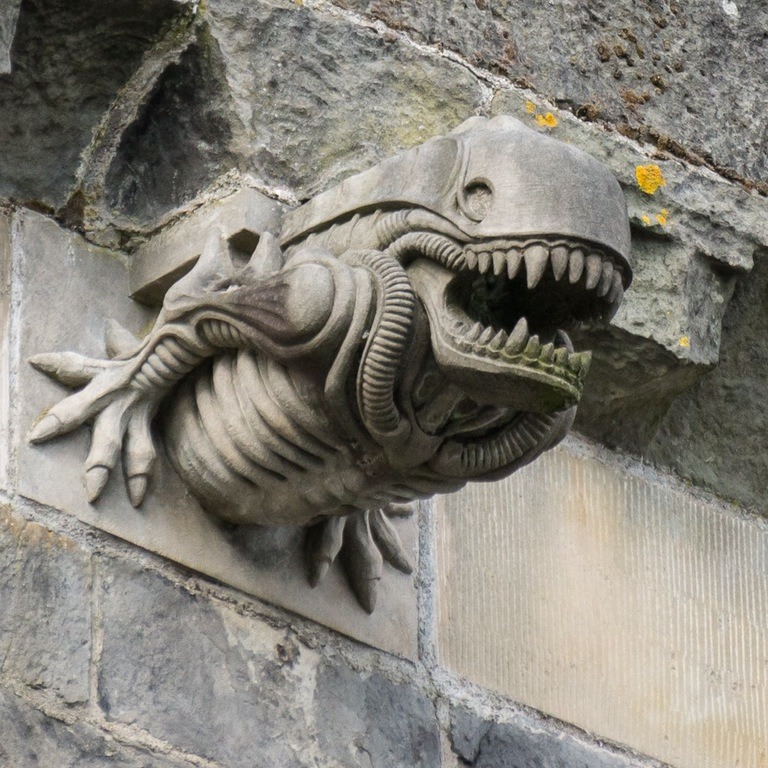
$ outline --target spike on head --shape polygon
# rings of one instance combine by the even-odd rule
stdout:
[[[283,267],[284,261],[283,255],[278,242],[274,235],[269,232],[264,232],[260,237],[257,246],[252,255],[248,263],[247,268],[250,273],[255,276],[265,276],[278,271]]]

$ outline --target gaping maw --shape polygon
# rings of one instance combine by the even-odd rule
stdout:
[[[601,245],[562,237],[538,237],[527,239],[502,239],[467,243],[452,259],[417,258],[408,265],[408,274],[430,317],[433,350],[440,368],[476,402],[510,406],[523,411],[550,412],[575,405],[580,396],[592,353],[575,351],[567,332],[582,322],[612,318],[620,304],[630,274],[620,258]]]

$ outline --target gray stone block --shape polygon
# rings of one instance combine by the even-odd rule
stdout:
[[[302,7],[300,3],[272,0],[244,3],[234,0],[216,0],[208,4],[207,20],[227,74],[227,79],[242,126],[242,166],[272,183],[293,188],[299,197],[308,197],[355,172],[371,166],[382,159],[448,130],[475,111],[482,101],[483,88],[465,68],[437,56],[422,53],[396,39],[332,16]]]
[[[108,720],[135,725],[179,748],[233,768],[260,766],[354,766],[363,764],[361,754],[368,751],[372,766],[437,766],[437,726],[433,706],[423,694],[404,685],[396,685],[377,675],[361,677],[341,661],[321,660],[318,653],[285,638],[284,632],[199,599],[156,575],[127,564],[104,561],[101,596],[104,639],[99,684],[99,701]]]
[[[0,687],[0,764],[6,768],[181,768],[192,764],[182,760],[177,760],[148,752],[143,749],[126,747],[94,726],[82,723],[71,725],[46,715],[32,707],[11,691]]]
[[[33,687],[50,689],[68,704],[88,701],[89,695],[89,671],[91,647],[91,578],[90,555],[78,548],[72,540],[47,530],[39,524],[26,522],[17,517],[6,507],[0,507],[0,671]]]
[[[324,659],[317,672],[314,708],[317,720],[319,743],[323,753],[345,768],[356,768],[363,765],[373,768],[435,768],[440,765],[440,735],[434,704],[420,689],[403,684],[395,684],[378,674],[362,675],[339,662],[333,663]]]
[[[11,218],[4,213],[0,213],[0,435],[7,436],[0,443],[0,487],[6,487],[8,482],[10,441],[7,437],[10,433],[10,365],[11,295],[11,238],[10,234]]]
[[[450,720],[450,737],[452,748],[464,764],[478,768],[631,768],[638,765],[638,761],[624,755],[601,748],[551,727],[547,728],[532,721],[524,722],[520,716],[511,722],[497,722],[485,720],[464,707],[452,706]]]
[[[16,27],[21,0],[6,0],[0,8],[0,74],[8,74],[11,70],[11,62],[10,53]]]
[[[768,137],[762,128],[768,87],[763,68],[755,63],[765,54],[763,32],[768,24],[768,8],[760,2],[660,3],[609,2],[534,4],[521,0],[498,2],[455,0],[438,3],[424,0],[335,0],[337,5],[364,12],[420,40],[454,50],[474,64],[496,71],[591,119],[597,118],[617,124],[628,134],[653,139],[662,149],[677,143],[753,179],[764,180],[768,166]]]

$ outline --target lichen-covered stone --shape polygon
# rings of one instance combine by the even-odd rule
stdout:
[[[678,142],[682,151],[690,150],[753,179],[765,181],[768,170],[768,137],[764,130],[764,105],[768,96],[768,86],[762,65],[766,54],[764,31],[768,23],[768,9],[763,3],[727,2],[697,3],[659,2],[610,2],[538,4],[520,0],[451,0],[439,3],[424,0],[335,0],[337,5],[365,13],[420,40],[454,50],[474,64],[502,74],[587,117],[605,120],[621,126],[627,134],[651,139],[663,147]]]
[[[47,716],[7,689],[0,688],[0,765],[15,768],[180,768],[193,765],[185,760],[178,760],[151,753],[146,749],[126,747],[94,726],[82,723],[71,725],[52,717]]]
[[[88,701],[89,694],[89,670],[91,646],[91,617],[90,598],[91,580],[90,555],[82,550],[69,538],[53,533],[36,523],[27,522],[14,515],[8,507],[0,507],[0,673],[15,678],[33,687],[50,689],[68,704]]]
[[[521,716],[510,722],[498,722],[485,720],[464,707],[455,706],[451,708],[450,725],[450,739],[453,750],[464,764],[476,768],[579,768],[631,768],[638,763],[627,756],[606,750],[558,731],[553,727],[545,727],[532,721],[524,722]]]

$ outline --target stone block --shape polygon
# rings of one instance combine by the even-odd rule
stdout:
[[[11,322],[11,236],[10,232],[11,220],[7,214],[0,212],[0,435],[7,436],[0,444],[0,487],[7,487],[8,479],[10,442],[8,438],[10,427],[10,410]]]
[[[377,674],[363,675],[338,662],[325,661],[319,667],[316,678],[315,703],[319,744],[323,753],[345,768],[356,768],[361,765],[377,768],[432,768],[440,764],[440,736],[434,704],[421,689],[403,684],[396,684]]]
[[[450,739],[452,748],[463,764],[477,768],[526,768],[533,766],[540,768],[636,768],[638,762],[625,755],[610,751],[593,743],[588,743],[554,728],[537,723],[518,715],[511,721],[498,722],[484,719],[464,707],[455,705],[451,707],[450,720]]]
[[[238,0],[215,0],[207,5],[206,19],[223,64],[241,126],[241,165],[269,182],[293,189],[303,199],[401,150],[416,145],[457,125],[480,106],[485,90],[465,67],[435,55],[425,54],[395,38],[328,13],[283,0],[265,0],[244,4]]]
[[[438,500],[436,553],[439,596],[439,662],[458,674],[568,722],[681,768],[719,768],[725,764],[761,768],[768,748],[768,697],[768,633],[764,619],[768,605],[768,532],[762,520],[698,500],[683,491],[646,478],[626,466],[610,466],[585,453],[583,445],[573,439],[505,481],[486,486],[477,485]]]
[[[667,3],[638,5],[630,0],[530,5],[526,0],[506,0],[499,2],[453,0],[437,3],[425,0],[335,0],[337,5],[365,13],[421,41],[454,50],[473,64],[499,73],[588,118],[609,121],[641,139],[652,138],[663,148],[677,144],[755,180],[765,179],[768,168],[768,138],[760,128],[768,89],[763,69],[754,62],[764,43],[762,32],[768,24],[768,10],[763,3],[724,2],[697,4]]]
[[[83,723],[69,724],[40,712],[8,689],[0,688],[0,764],[9,768],[38,768],[42,766],[60,768],[180,768],[193,765],[189,762],[149,753],[145,749],[127,747],[95,726]]]
[[[101,598],[104,640],[99,681],[99,701],[108,720],[137,726],[176,747],[232,768],[250,768],[254,765],[297,766],[356,766],[362,764],[392,768],[436,765],[438,730],[433,706],[421,692],[376,675],[352,671],[339,656],[328,659],[260,621],[197,598],[159,576],[124,563],[104,561]]]
[[[17,679],[32,687],[50,689],[68,704],[88,701],[89,695],[89,674],[91,647],[91,578],[90,555],[82,550],[69,538],[50,532],[39,524],[26,522],[14,515],[8,507],[0,507],[0,671],[3,675]]]
[[[337,563],[320,586],[311,590],[304,575],[302,530],[290,527],[236,534],[214,523],[188,493],[168,463],[161,457],[147,500],[138,511],[129,503],[119,467],[96,505],[88,504],[81,479],[83,461],[87,455],[89,435],[86,429],[36,447],[26,442],[26,434],[47,406],[59,401],[66,391],[24,362],[35,353],[76,349],[84,354],[104,357],[103,330],[107,318],[114,318],[138,336],[150,326],[152,312],[127,298],[129,291],[128,270],[120,255],[88,245],[80,237],[62,230],[52,221],[34,213],[20,215],[14,252],[21,281],[19,318],[20,360],[17,382],[18,402],[18,489],[23,495],[78,517],[85,522],[237,588],[294,611],[376,647],[413,658],[417,653],[417,612],[415,578],[387,568],[381,582],[376,612],[371,617],[357,604]],[[394,521],[413,563],[417,560],[417,520],[413,518]]]
[[[286,207],[282,204],[265,196],[253,189],[245,188],[231,195],[199,208],[180,221],[175,223],[147,241],[132,258],[130,270],[130,297],[145,303],[159,306],[166,291],[170,285],[191,269],[199,256],[207,235],[213,228],[218,227],[230,243],[234,258],[250,256],[258,242],[258,235],[266,231],[278,235],[281,217]]]

